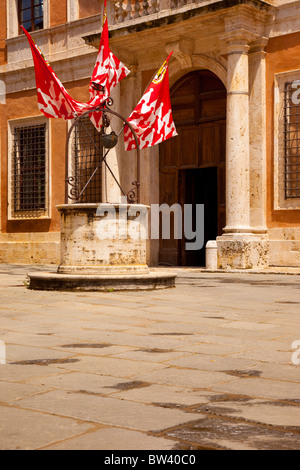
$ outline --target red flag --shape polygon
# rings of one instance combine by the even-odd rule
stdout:
[[[90,99],[89,103],[96,106],[106,100],[110,96],[110,92],[121,80],[127,76],[130,72],[126,67],[111,51],[109,47],[109,39],[107,15],[107,9],[106,0],[105,0],[103,18],[103,26],[97,58],[89,87],[90,95]],[[94,112],[90,117],[95,126],[100,130],[101,113]]]
[[[62,84],[41,52],[35,42],[27,31],[21,26],[22,29],[27,37],[31,48],[35,70],[36,84],[38,96],[38,106],[41,112],[48,118],[55,118],[72,119],[83,112],[86,108],[86,104],[78,102],[71,98]]]
[[[41,112],[48,118],[54,118],[73,119],[87,111],[94,109],[96,106],[100,106],[109,96],[111,89],[130,73],[128,69],[116,58],[109,48],[108,27],[106,11],[106,0],[105,3],[103,22],[103,29],[101,37],[99,51],[89,88],[90,92],[90,99],[88,103],[82,103],[75,100],[70,96],[39,49],[29,33],[21,26],[29,42],[31,49],[34,62],[38,100],[38,106]],[[90,117],[92,122],[99,131],[101,127],[101,112],[91,112]]]
[[[168,139],[177,135],[175,126],[172,115],[171,102],[170,98],[168,64],[172,52],[157,73],[140,101],[128,119],[128,120],[136,134],[138,139],[139,145],[141,149],[158,144]],[[131,150],[136,148],[136,143],[133,134],[127,125],[125,126],[124,133],[125,150]]]

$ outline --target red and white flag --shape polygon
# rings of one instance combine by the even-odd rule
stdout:
[[[48,62],[28,32],[21,26],[23,31],[27,37],[32,53],[35,70],[36,84],[38,99],[38,106],[41,112],[48,118],[54,118],[73,119],[94,108],[102,105],[105,100],[109,97],[111,89],[131,72],[114,55],[109,48],[108,24],[106,10],[106,0],[105,1],[103,20],[103,27],[97,59],[89,87],[90,95],[90,99],[88,103],[82,103],[75,100],[70,96],[56,75]],[[102,123],[101,112],[92,112],[89,117],[99,132]]]
[[[78,102],[69,95],[49,64],[28,32],[21,26],[23,31],[27,37],[31,48],[34,63],[37,93],[38,99],[38,106],[41,112],[48,118],[55,118],[72,119],[84,112],[86,104]]]
[[[107,14],[107,2],[105,0],[103,16],[103,25],[99,48],[98,54],[89,87],[90,95],[90,99],[89,104],[97,106],[105,101],[110,95],[111,90],[124,78],[131,72],[126,67],[111,51],[109,47],[109,38]],[[95,112],[89,116],[97,129],[100,130],[101,122],[101,113]]]
[[[173,121],[169,87],[169,82],[168,63],[172,52],[157,73],[138,104],[130,116],[127,120],[135,132],[137,137],[140,149],[152,146],[160,143],[172,137],[178,135]],[[125,125],[124,134],[125,149],[129,151],[136,148],[136,142],[133,134],[128,125]]]

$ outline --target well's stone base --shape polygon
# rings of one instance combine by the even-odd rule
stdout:
[[[68,291],[122,291],[145,290],[163,289],[175,287],[175,283],[176,275],[172,273],[164,273],[159,270],[155,272],[151,270],[148,274],[142,275],[143,274],[111,275],[82,275],[50,273],[35,273],[29,274],[30,283],[29,288],[33,290],[45,290]]]
[[[240,269],[244,270],[255,269],[263,269],[269,266],[268,256],[269,252],[269,240],[263,240],[255,236],[231,235],[225,235],[217,238],[218,256],[218,269]]]
[[[149,274],[150,270],[147,265],[137,266],[138,265],[130,266],[118,266],[78,266],[80,267],[72,266],[59,266],[57,273],[61,274],[70,275],[99,275],[97,276],[106,275],[124,275],[137,274],[142,275]]]
[[[58,272],[64,274],[126,274],[131,273],[144,274],[149,270],[146,262],[147,226],[147,220],[149,207],[141,204],[69,204],[56,206],[61,214],[61,258]]]
[[[146,261],[147,229],[148,206],[137,204],[68,204],[56,206],[61,214],[61,255],[60,264],[56,273],[39,273],[29,274],[29,288],[35,290],[82,291],[107,291],[164,289],[170,287],[175,287],[175,274],[149,270]]]

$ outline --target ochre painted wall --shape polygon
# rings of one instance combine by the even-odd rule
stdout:
[[[50,5],[50,27],[56,26],[64,23],[67,22],[67,0],[51,0]]]
[[[6,25],[6,1],[4,0],[0,0],[0,9],[2,16],[0,23],[0,65],[4,64],[5,63],[7,58],[6,55],[6,48],[5,41],[7,28]]]
[[[274,209],[274,131],[274,75],[277,73],[300,69],[300,33],[296,33],[276,38],[270,39],[267,47],[266,64],[266,89],[267,97],[266,101],[267,109],[267,167],[268,175],[267,188],[268,200],[267,223],[268,227],[291,227],[300,225],[300,210],[276,211]]]
[[[79,18],[82,18],[101,13],[103,9],[103,4],[98,2],[98,0],[79,0]]]
[[[17,119],[28,117],[42,116],[38,108],[36,89],[35,90],[14,93],[7,96],[6,104],[1,107],[2,111],[1,122],[1,154],[2,158],[1,165],[1,230],[3,233],[18,232],[56,232],[60,231],[60,217],[55,205],[61,204],[65,202],[65,146],[67,135],[67,122],[62,119],[50,119],[50,123],[51,145],[50,143],[51,154],[50,158],[51,164],[51,182],[50,195],[52,211],[51,216],[51,220],[25,220],[7,221],[7,213],[8,165],[7,161],[8,147],[8,120]],[[88,86],[90,81],[86,80],[70,83],[63,84],[72,97],[80,101],[88,101],[89,97]]]

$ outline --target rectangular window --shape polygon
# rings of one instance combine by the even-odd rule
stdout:
[[[42,29],[44,28],[44,0],[18,0],[18,8],[19,24],[21,25],[29,32]]]
[[[21,216],[25,217],[33,214],[37,215],[45,213],[47,204],[46,163],[46,124],[33,125],[18,127],[14,127],[13,132],[11,171],[11,206],[15,217]]]
[[[295,89],[293,82],[285,82],[284,103],[284,148],[285,160],[284,164],[285,180],[285,199],[291,199],[300,198],[300,105],[299,101],[295,96],[300,94]]]

